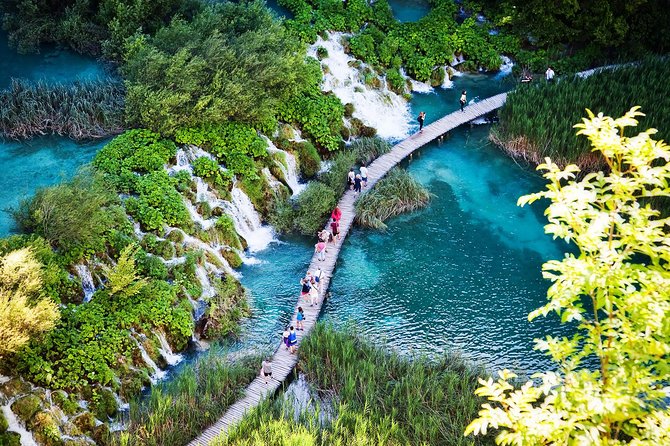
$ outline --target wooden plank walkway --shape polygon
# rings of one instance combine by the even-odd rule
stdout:
[[[386,173],[411,153],[449,131],[463,124],[485,115],[501,107],[506,99],[506,93],[502,93],[465,107],[464,111],[456,111],[425,127],[423,131],[414,134],[393,147],[389,152],[376,159],[368,168],[368,191],[372,188]],[[266,385],[263,378],[258,377],[246,388],[244,396],[232,405],[222,417],[187,446],[203,446],[208,445],[227,432],[228,428],[238,423],[246,413],[254,408],[264,399],[273,395],[292,372],[297,364],[297,355],[290,354],[281,344],[272,357],[273,378]],[[353,223],[355,215],[355,202],[358,197],[353,191],[347,190],[340,199],[338,205],[343,214],[340,223],[340,240],[328,247],[325,261],[319,261],[316,254],[312,257],[308,271],[315,271],[318,266],[322,271],[318,304],[311,308],[307,302],[297,302],[291,325],[296,325],[297,306],[302,306],[305,314],[304,331],[298,332],[298,347],[314,326],[319,316],[341,247]],[[295,294],[299,294],[298,285]]]

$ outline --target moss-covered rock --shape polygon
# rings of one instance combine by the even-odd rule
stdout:
[[[41,401],[39,397],[31,394],[32,395],[27,395],[18,399],[12,404],[11,409],[16,415],[20,419],[27,424],[31,419],[41,408]]]
[[[233,250],[222,249],[221,252],[222,256],[228,261],[229,265],[233,268],[238,268],[242,266],[242,260],[238,253]]]
[[[102,424],[94,428],[92,435],[92,437],[97,445],[106,446],[110,444],[109,440],[111,436],[110,433],[109,426],[106,424]]]
[[[95,428],[96,422],[95,418],[93,414],[89,412],[85,412],[70,420],[81,432],[89,434]]]
[[[30,392],[31,388],[30,385],[19,378],[12,378],[7,381],[1,384],[0,385],[0,403],[6,404],[8,400],[19,395],[24,394]]]
[[[184,235],[182,231],[176,230],[172,230],[171,232],[167,234],[166,239],[172,241],[172,242],[181,243],[184,241]]]
[[[354,104],[352,103],[348,103],[344,105],[344,116],[347,118],[351,118],[355,110]]]
[[[21,446],[20,435],[16,433],[12,432],[6,432],[0,434],[0,446]]]
[[[3,413],[0,410],[0,433],[5,433],[9,425]]]
[[[315,176],[320,169],[321,164],[321,160],[317,150],[309,141],[305,141],[297,144],[297,148],[301,174],[306,178],[311,178]]]
[[[95,415],[98,419],[103,420],[113,417],[118,413],[118,405],[114,393],[110,390],[106,388],[102,388],[97,390],[94,395],[92,408]]]
[[[232,248],[238,249],[242,249],[242,243],[235,229],[233,219],[228,215],[223,215],[217,219],[216,223],[212,229],[215,233],[214,235],[218,241]]]
[[[30,426],[33,432],[33,434],[38,443],[48,446],[62,446],[63,442],[61,436],[58,424],[52,415],[45,411],[36,413],[33,418]]]
[[[60,390],[52,392],[51,396],[52,400],[64,413],[68,415],[72,415],[79,411],[78,403],[73,395],[68,395],[64,390]]]

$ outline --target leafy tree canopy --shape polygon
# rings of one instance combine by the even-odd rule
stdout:
[[[552,260],[543,265],[543,276],[553,282],[548,292],[548,303],[530,314],[529,320],[555,311],[563,321],[579,324],[574,336],[561,339],[551,336],[536,341],[536,348],[546,352],[557,365],[557,371],[539,373],[518,389],[509,381],[517,376],[507,370],[500,372],[500,379],[483,381],[477,393],[490,399],[465,433],[485,433],[489,427],[500,428],[496,442],[508,445],[536,444],[547,445],[583,444],[616,445],[624,444],[647,445],[670,444],[670,411],[667,398],[670,350],[670,245],[668,241],[669,218],[661,218],[659,212],[644,202],[651,198],[670,196],[670,149],[664,142],[652,140],[653,129],[631,137],[624,136],[624,128],[637,125],[636,118],[643,115],[635,107],[619,119],[592,114],[576,127],[607,160],[611,173],[590,173],[578,182],[574,180],[578,167],[571,165],[562,170],[548,159],[540,166],[549,182],[547,190],[519,198],[520,206],[545,197],[552,201],[546,212],[549,222],[545,232],[574,243],[579,249],[579,255],[567,254],[562,261]]]

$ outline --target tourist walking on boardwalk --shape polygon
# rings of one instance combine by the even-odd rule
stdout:
[[[363,187],[367,187],[368,171],[368,170],[365,163],[362,163],[362,165],[360,168],[361,179],[362,181]]]
[[[354,184],[355,176],[354,168],[352,167],[349,172],[348,174],[347,181],[347,187],[348,189],[352,189]]]
[[[421,111],[417,119],[419,123],[419,132],[422,132],[423,127],[426,115],[425,112]]]
[[[327,246],[325,242],[321,241],[320,241],[315,244],[315,251],[318,255],[318,260],[320,261],[324,261],[325,259],[326,248]]]
[[[272,369],[271,365],[270,360],[271,359],[267,358],[266,359],[262,361],[262,365],[260,373],[262,378],[264,378],[265,382],[265,384],[268,384],[268,380],[272,377]]]
[[[300,280],[301,288],[301,297],[306,300],[309,294],[311,286],[310,284],[310,280],[308,278],[304,278]]]
[[[313,275],[314,279],[317,284],[318,288],[320,289],[322,274],[323,274],[321,268],[319,267],[318,266],[314,274]]]
[[[288,337],[289,339],[289,332],[287,328],[286,330],[284,330],[282,337],[286,350],[290,349],[289,348],[289,342]]]
[[[460,108],[463,113],[464,110],[464,106],[466,105],[467,101],[467,94],[466,90],[463,90],[459,101],[460,105]]]
[[[549,66],[545,73],[545,77],[547,82],[553,82],[554,80],[555,74],[554,70],[550,67]]]
[[[333,210],[331,214],[331,218],[339,223],[340,219],[341,219],[342,213],[338,206],[336,206]]]
[[[313,306],[317,304],[319,296],[319,293],[318,284],[314,278],[312,278],[311,287],[309,294],[310,302],[310,306]]]
[[[290,353],[294,354],[296,350],[297,340],[297,335],[295,331],[293,326],[290,326],[288,339],[289,345]]]
[[[338,240],[340,239],[339,228],[339,222],[333,218],[331,221],[330,225],[334,238],[336,238]]]
[[[356,193],[360,193],[361,191],[361,187],[362,179],[360,174],[358,174],[355,176],[354,183],[354,192]]]
[[[305,331],[304,330],[303,322],[305,318],[304,313],[302,307],[298,306],[298,311],[296,317],[296,329],[301,331]]]

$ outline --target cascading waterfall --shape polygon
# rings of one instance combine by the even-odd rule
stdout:
[[[95,287],[91,273],[87,265],[80,264],[75,266],[75,269],[79,278],[80,278],[84,294],[84,298],[83,303],[89,303],[95,291]]]
[[[173,366],[177,364],[183,360],[183,356],[179,354],[175,354],[172,350],[163,332],[159,331],[155,333],[158,339],[161,346],[159,349],[160,355],[164,358],[168,365]]]
[[[381,89],[372,88],[364,83],[358,69],[349,65],[350,61],[352,64],[360,63],[345,53],[344,48],[340,41],[344,37],[342,33],[333,32],[328,34],[328,40],[323,40],[320,36],[315,43],[308,48],[308,55],[316,58],[317,47],[323,47],[328,51],[328,56],[322,59],[321,64],[328,67],[328,72],[324,74],[323,91],[331,91],[344,103],[354,103],[354,110],[353,116],[359,119],[366,125],[376,128],[379,136],[386,139],[403,139],[410,134],[412,120],[408,102],[401,96],[388,89],[385,82]]]
[[[23,446],[38,446],[31,432],[27,431],[23,425],[19,421],[11,409],[11,405],[14,403],[15,399],[11,399],[7,404],[0,406],[3,415],[8,424],[7,431],[16,433],[20,435],[20,444]]]
[[[306,188],[306,184],[299,183],[298,164],[294,155],[286,151],[277,148],[268,138],[264,137],[268,145],[267,152],[274,153],[281,153],[287,163],[275,162],[284,175],[284,178],[288,186],[292,192],[292,196],[296,196]]]
[[[403,68],[400,68],[400,73],[402,77],[409,81],[411,88],[411,92],[424,93],[430,93],[434,91],[433,87],[430,84],[416,80],[408,76]]]
[[[212,155],[196,146],[190,145],[183,148],[178,149],[176,155],[176,165],[170,167],[166,167],[168,173],[171,174],[181,171],[187,171],[192,174],[193,170],[191,165],[194,160],[201,157],[206,157],[211,159],[215,159]]]
[[[231,194],[232,198],[231,202],[225,201],[220,201],[219,204],[232,217],[237,233],[247,241],[248,249],[252,252],[259,251],[264,249],[275,240],[275,235],[272,227],[266,225],[262,225],[260,217],[248,196],[242,190],[237,187],[233,187]]]
[[[151,358],[146,351],[142,344],[133,336],[131,336],[135,342],[140,352],[143,361],[153,370],[153,374],[149,377],[153,385],[154,384],[166,377],[166,372],[160,369],[157,365]]]

